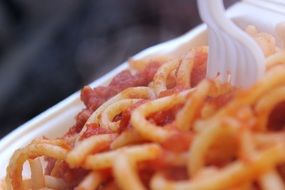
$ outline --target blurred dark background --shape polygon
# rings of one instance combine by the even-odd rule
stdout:
[[[0,138],[15,128],[53,105],[110,70],[134,54],[145,48],[178,36],[190,30],[201,22],[197,11],[196,0],[67,0],[0,0]],[[224,0],[227,6],[231,4],[237,0]]]

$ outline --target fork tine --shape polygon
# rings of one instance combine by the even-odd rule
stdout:
[[[227,62],[226,58],[227,50],[225,44],[224,36],[223,33],[219,33],[221,34],[217,35],[218,46],[218,60],[215,60],[219,62],[219,65],[217,65],[217,69],[219,69],[219,79],[222,83],[226,82],[226,63],[227,65],[226,60]]]
[[[265,69],[264,62],[264,56],[261,50],[253,39],[252,39],[244,32],[236,26],[225,16],[225,12],[222,0],[198,0],[199,9],[202,19],[208,24],[209,38],[209,55],[207,71],[207,78],[215,78],[219,72],[219,80],[223,82],[227,81],[229,71],[231,74],[231,83],[236,86],[243,87],[247,87],[255,82],[257,78],[261,77]]]
[[[207,64],[207,77],[211,79],[212,79],[216,78],[218,70],[217,69],[218,67],[211,63],[215,62],[217,54],[217,45],[215,41],[212,40],[216,39],[216,36],[213,30],[210,30],[209,33],[209,43],[213,44],[209,47],[208,61]]]
[[[230,71],[235,71],[237,63],[237,55],[235,51],[236,47],[236,43],[232,41],[228,35],[224,33],[225,45],[226,52],[225,56],[226,58],[226,62],[225,66],[226,74],[235,73]]]
[[[236,69],[237,67],[236,73],[237,71],[237,80],[236,78],[237,83],[233,84],[235,85],[239,87],[240,87],[244,85],[243,83],[245,80],[243,78],[243,74],[245,70],[244,67],[245,62],[245,58],[242,52],[243,52],[243,48],[239,43],[237,47],[238,53],[238,60],[237,65]]]
[[[254,84],[255,80],[256,81],[255,77],[256,79],[255,75],[256,76],[255,66],[254,59],[253,61],[252,56],[248,53],[250,52],[245,52],[247,64],[246,62],[246,75],[248,76],[247,81],[248,79],[248,83],[249,85]]]
[[[230,81],[232,85],[237,84],[238,82],[239,75],[238,70],[238,65],[240,60],[239,55],[240,55],[239,48],[239,44],[235,42],[234,41],[234,45],[235,49],[233,51],[236,56],[234,60],[230,66],[231,81]]]

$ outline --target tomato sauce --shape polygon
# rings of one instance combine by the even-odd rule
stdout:
[[[81,94],[81,99],[86,107],[76,116],[76,123],[64,136],[70,136],[79,133],[91,114],[106,101],[126,88],[138,86],[147,86],[152,80],[161,63],[155,62],[149,64],[144,70],[138,73],[134,74],[127,70],[123,71],[113,78],[108,86],[101,86],[94,88],[87,86],[82,89]],[[167,150],[177,152],[184,152],[188,150],[193,138],[193,134],[190,132],[180,132],[171,125],[175,119],[176,113],[184,106],[181,104],[167,110],[155,113],[149,116],[148,120],[158,125],[169,129],[176,132],[161,145]],[[163,169],[164,175],[171,179],[186,179],[186,172],[185,168],[170,167],[163,155],[156,160],[145,163],[147,167],[141,167],[139,172],[145,185],[149,184],[150,176],[149,174],[153,173],[156,169]],[[205,76],[205,61],[207,57],[203,53],[198,53],[195,57],[195,62],[191,78],[191,86],[197,85]],[[113,119],[113,121],[120,121],[119,133],[131,126],[129,121],[130,121],[131,112],[139,106],[149,101],[150,100],[143,100],[136,103]],[[73,170],[65,166],[67,165],[63,163],[58,174],[67,181],[77,180],[73,178],[80,178],[85,175],[85,171]],[[86,130],[82,135],[81,139],[87,138],[94,135],[105,134],[109,134],[113,132],[108,129],[102,128],[97,124],[88,124]],[[184,88],[177,87],[161,92],[160,97],[167,96],[181,91]],[[55,164],[54,160],[47,158],[48,166],[47,164],[46,173],[50,174]]]
[[[151,114],[148,118],[149,121],[155,124],[160,126],[164,126],[168,124],[169,124],[175,120],[176,113],[183,107],[183,104],[178,104],[180,105],[175,106],[172,108],[167,110],[161,111]]]
[[[185,89],[183,88],[185,87],[180,86],[176,86],[176,87],[169,89],[168,89],[164,91],[160,92],[159,97],[164,97],[169,96],[180,92]]]
[[[191,132],[185,132],[177,131],[177,129],[176,128],[176,133],[173,133],[175,134],[171,136],[162,143],[162,147],[173,152],[179,153],[183,152],[188,151],[192,141],[194,137],[194,134]]]
[[[224,106],[233,99],[234,95],[234,91],[232,91],[218,96],[216,97],[207,97],[206,102],[212,105],[216,108],[218,109],[223,107]]]
[[[87,127],[86,131],[85,131],[81,137],[81,140],[89,137],[95,135],[105,134],[109,134],[114,133],[109,129],[103,128],[98,125],[94,123],[95,124],[88,124]]]
[[[52,174],[53,176],[62,179],[72,187],[77,185],[80,181],[82,181],[84,177],[88,174],[88,171],[84,169],[81,168],[71,169],[66,162],[61,162],[59,166],[57,166],[55,174],[54,175],[52,171]]]
[[[126,110],[121,113],[121,114],[116,117],[115,121],[119,121],[120,119],[120,125],[119,130],[118,132],[120,133],[124,131],[127,127],[131,127],[131,125],[129,121],[130,121],[131,113],[132,111],[141,105],[149,101],[147,100],[141,100],[137,102],[131,106]]]
[[[56,161],[56,159],[49,157],[45,157],[44,160],[45,160],[47,164],[45,168],[45,173],[44,171],[45,175],[50,175],[52,171],[53,167],[54,168]]]
[[[162,63],[154,62],[148,65],[144,70],[138,73],[133,74],[128,70],[124,70],[114,77],[108,86],[101,86],[94,88],[88,87],[90,86],[85,86],[81,91],[81,100],[84,104],[87,107],[81,111],[76,117],[76,124],[72,127],[69,130],[65,135],[65,137],[71,136],[75,134],[80,132],[82,128],[92,113],[101,105],[106,101],[123,90],[130,87],[141,86],[146,86],[153,79],[154,75]],[[93,133],[88,133],[91,134]]]
[[[193,69],[191,73],[191,87],[193,87],[195,86],[206,77],[206,70],[208,54],[205,52],[201,51],[199,51],[195,54],[194,61]]]
[[[62,162],[58,163],[56,161],[54,158],[46,157],[45,158],[46,163],[47,161],[47,165],[45,169],[45,175],[49,175],[60,178],[64,179],[64,181],[68,183],[72,186],[77,184],[85,177],[88,172],[84,169],[79,168],[73,169],[70,168],[66,162]],[[55,166],[56,163],[59,164],[56,168],[56,172],[53,172],[53,170]]]
[[[280,103],[276,106],[275,107],[270,114],[268,120],[268,125],[267,125],[269,130],[272,131],[279,131],[284,130],[285,122],[285,102],[281,102],[283,103]]]
[[[152,175],[158,171],[165,177],[170,180],[184,180],[189,179],[187,174],[187,170],[186,167],[173,166],[167,160],[168,156],[167,152],[164,152],[156,159],[148,161],[145,161],[138,163],[138,170],[140,179],[144,185],[145,187],[149,187],[150,182]]]

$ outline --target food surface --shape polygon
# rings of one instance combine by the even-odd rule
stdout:
[[[283,128],[285,121],[285,51],[277,47],[274,37],[268,34],[260,32],[253,26],[249,26],[246,30],[257,42],[261,47],[266,57],[266,72],[264,77],[253,86],[248,89],[242,89],[231,87],[229,83],[221,84],[218,78],[214,80],[205,79],[208,50],[207,46],[197,47],[189,50],[186,54],[175,57],[158,57],[142,60],[129,60],[130,69],[122,72],[115,76],[108,85],[94,88],[84,87],[81,92],[81,100],[86,106],[76,117],[76,123],[59,139],[50,139],[43,137],[33,140],[30,144],[16,151],[11,159],[7,170],[6,183],[7,189],[47,189],[106,190],[114,189],[131,190],[142,190],[146,189],[161,190],[206,190],[217,189],[221,190],[256,189],[273,190],[285,189],[285,132]],[[23,180],[22,173],[24,162],[29,163],[31,174],[30,178]]]

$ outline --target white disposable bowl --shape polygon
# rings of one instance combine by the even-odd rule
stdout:
[[[79,92],[75,93],[59,103],[18,128],[5,137],[0,142],[0,179],[4,178],[6,174],[6,168],[9,162],[11,156],[15,150],[27,144],[37,137],[45,136],[53,138],[62,136],[75,122],[74,118],[79,111],[83,108],[83,106],[79,98]],[[206,25],[199,25],[199,26],[180,37],[158,45],[149,48],[139,53],[132,58],[136,59],[147,58],[160,55],[180,54],[190,49],[190,48],[207,44]],[[284,19],[284,15],[276,15],[246,3],[243,1],[232,6],[228,11],[229,16],[234,18],[233,20],[242,27],[248,24],[252,24],[253,23],[258,26],[261,30],[269,32],[274,35],[274,25]],[[116,74],[123,70],[128,68],[126,61],[113,70],[97,80],[90,84],[90,86],[94,87],[107,84]],[[24,176],[30,175],[26,167],[24,167]]]

